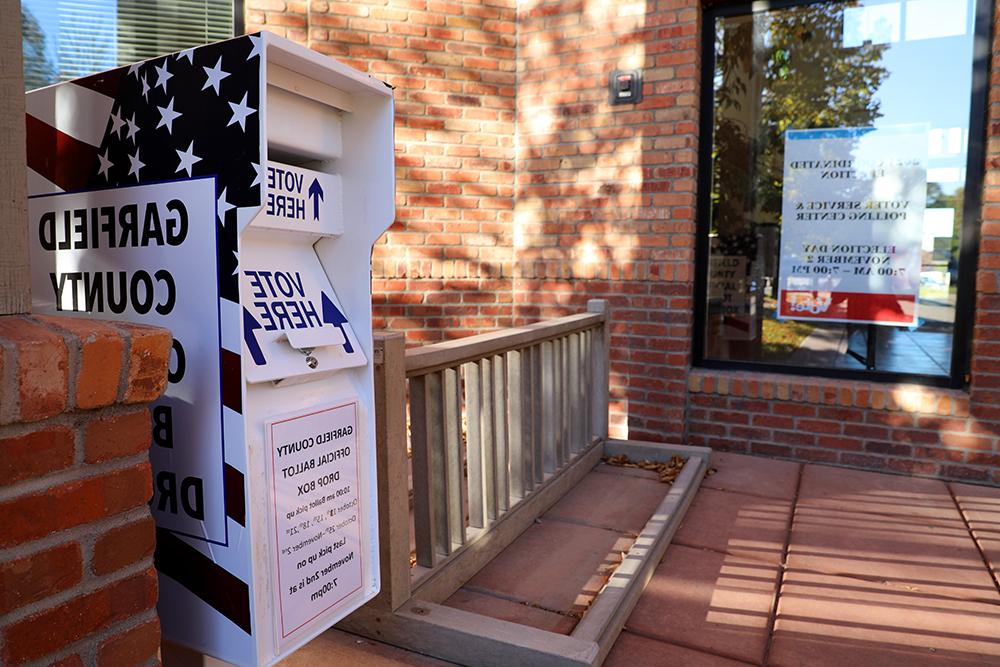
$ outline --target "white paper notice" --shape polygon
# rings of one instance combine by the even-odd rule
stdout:
[[[357,436],[358,402],[351,400],[282,417],[266,423],[273,508],[272,527],[276,538],[272,561],[276,576],[275,586],[276,622],[279,645],[284,645],[294,639],[297,632],[325,616],[333,615],[342,601],[361,589],[363,582],[358,478]]]
[[[916,323],[921,269],[921,250],[927,189],[928,125],[902,125],[871,128],[842,128],[786,131],[779,281],[779,318],[852,322],[909,326]]]

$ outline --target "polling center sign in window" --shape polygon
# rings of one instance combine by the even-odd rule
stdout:
[[[928,124],[915,124],[880,127],[787,130],[785,137],[778,318],[909,326],[916,324],[920,280],[922,235],[927,186]]]

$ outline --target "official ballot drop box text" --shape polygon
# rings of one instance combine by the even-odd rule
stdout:
[[[370,271],[372,245],[394,218],[392,91],[381,82],[274,35],[263,33],[215,43],[27,93],[29,212],[33,296],[36,312],[71,314],[164,326],[175,335],[167,394],[153,406],[153,514],[156,520],[161,622],[164,638],[240,666],[272,664],[371,598],[379,589],[375,476]]]

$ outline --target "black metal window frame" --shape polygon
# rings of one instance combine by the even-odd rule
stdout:
[[[978,261],[982,207],[982,191],[985,168],[986,119],[989,88],[989,65],[991,53],[992,0],[976,0],[973,44],[971,97],[967,156],[955,315],[953,327],[950,375],[926,375],[874,370],[824,368],[774,363],[705,358],[705,349],[709,239],[711,225],[712,151],[714,143],[714,114],[715,28],[718,19],[823,3],[829,0],[780,0],[748,2],[744,0],[708,6],[703,13],[701,71],[695,262],[693,351],[692,362],[695,367],[724,370],[737,370],[890,383],[910,383],[962,389],[968,385],[975,300],[975,283]]]
[[[245,0],[233,0],[233,29],[234,37],[243,35],[246,31],[245,16]]]

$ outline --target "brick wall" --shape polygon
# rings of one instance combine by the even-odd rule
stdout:
[[[614,410],[618,435],[657,440],[677,439],[718,449],[879,470],[1000,484],[1000,74],[993,74],[971,381],[969,391],[699,369],[691,369],[693,270],[701,3],[689,0],[636,3],[528,2],[519,5],[518,122],[519,148],[515,236],[525,240],[514,252],[519,277],[514,288],[519,319],[546,317],[565,309],[579,310],[588,295],[611,300]],[[614,68],[643,68],[646,100],[637,106],[611,107],[606,103],[605,78]]]
[[[596,0],[538,0],[437,3],[427,0],[313,4],[249,1],[248,27],[287,30],[288,35],[397,85],[398,220],[375,253],[377,326],[405,332],[412,344],[584,310],[587,298],[608,298],[612,322],[612,435],[658,440],[683,440],[720,449],[873,469],[1000,484],[1000,74],[993,74],[970,390],[966,391],[691,369],[698,130],[701,4],[695,0],[600,1]],[[609,106],[606,85],[610,71],[642,68],[645,100],[637,106]],[[475,126],[451,122],[488,109],[500,114]],[[497,93],[464,86],[467,82],[498,83]],[[497,59],[497,69],[486,68],[482,55]],[[496,191],[469,187],[496,182]]]
[[[814,379],[751,373],[730,373],[696,370],[689,375],[688,442],[707,446],[723,450],[897,472],[968,480],[1000,482],[1000,459],[995,452],[996,426],[969,414],[974,407],[967,392],[915,386],[897,386],[855,381],[818,382]]]
[[[375,249],[373,267],[376,327],[406,332],[413,343],[511,326],[511,292],[515,89],[515,0],[392,0],[388,2],[285,2],[281,0],[247,0],[246,7],[247,31],[266,29],[284,35],[383,80],[396,87],[397,220]]]
[[[68,318],[0,316],[0,518],[0,665],[158,665],[159,626],[156,614],[157,584],[153,567],[154,527],[147,503],[152,494],[148,455],[150,424],[147,403],[160,395],[165,387],[171,336],[165,330]]]
[[[518,17],[518,184],[515,219],[516,321],[527,321],[584,309],[587,298],[609,299],[612,322],[612,434],[659,440],[683,425],[685,385],[691,335],[697,116],[697,60],[699,13],[691,0],[604,3],[578,0],[559,2],[521,2]],[[606,82],[612,69],[643,69],[645,99],[638,105],[610,106]]]

